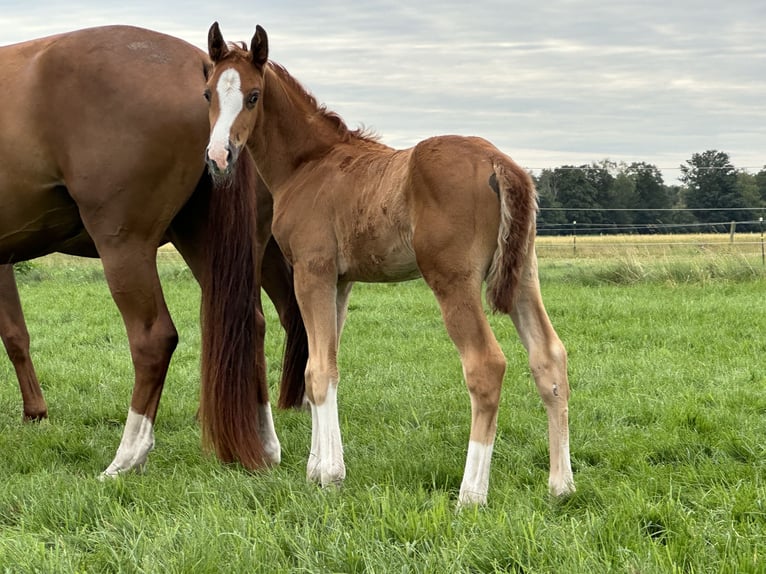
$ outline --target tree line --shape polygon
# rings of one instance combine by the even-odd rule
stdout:
[[[644,162],[618,163],[607,160],[589,165],[565,166],[544,170],[537,176],[533,175],[539,197],[538,234],[545,235],[628,233],[679,233],[721,231],[728,230],[731,221],[736,221],[738,231],[759,231],[762,225],[758,218],[766,217],[766,165],[756,174],[735,168],[726,152],[715,150],[695,154],[680,167],[680,185],[667,185],[658,167]]]

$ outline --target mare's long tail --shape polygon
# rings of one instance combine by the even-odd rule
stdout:
[[[259,405],[268,401],[264,351],[265,326],[260,303],[260,290],[254,255],[256,217],[254,189],[256,174],[252,158],[247,154],[241,154],[232,177],[214,181],[208,216],[205,267],[202,274],[202,336],[200,417],[204,445],[212,449],[221,460],[227,462],[239,461],[247,469],[261,468],[265,463],[264,449],[259,436]]]

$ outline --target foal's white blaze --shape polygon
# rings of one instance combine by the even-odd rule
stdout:
[[[312,420],[312,442],[307,469],[307,478],[312,481],[319,481],[322,486],[341,483],[345,477],[345,468],[339,423],[337,403],[337,384],[334,380],[329,382],[325,401],[320,405],[311,404]]]
[[[260,411],[259,416],[259,433],[264,449],[267,458],[270,463],[275,465],[281,463],[281,446],[276,433],[271,408],[269,402],[259,406]]]
[[[131,407],[129,411],[122,439],[114,459],[107,469],[102,473],[102,477],[113,477],[136,468],[140,470],[145,465],[148,454],[154,447],[154,439],[153,424],[150,419],[135,412]]]
[[[493,443],[487,444],[483,444],[477,441],[469,441],[468,450],[464,474],[460,490],[459,499],[459,505],[485,504],[487,499],[491,459],[493,450]]]
[[[233,69],[227,69],[222,73],[216,86],[219,102],[219,116],[212,130],[209,144],[207,150],[208,156],[215,162],[219,169],[224,170],[228,167],[227,155],[231,128],[243,106],[243,95],[241,91],[241,84],[240,77],[237,71]]]

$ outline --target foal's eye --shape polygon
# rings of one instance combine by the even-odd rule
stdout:
[[[246,105],[250,108],[254,107],[258,100],[260,94],[258,90],[255,90],[249,94],[246,101]]]
[[[203,92],[203,96],[209,103],[211,100],[211,93],[209,89],[207,89]]]

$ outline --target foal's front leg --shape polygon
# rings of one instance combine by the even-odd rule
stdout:
[[[312,438],[307,470],[307,480],[318,482],[323,486],[341,483],[345,477],[345,468],[337,405],[337,389],[339,378],[337,365],[339,293],[344,293],[347,299],[348,289],[338,289],[336,276],[321,276],[297,264],[294,269],[296,294],[308,335],[309,356],[306,369],[306,391],[312,415]]]

